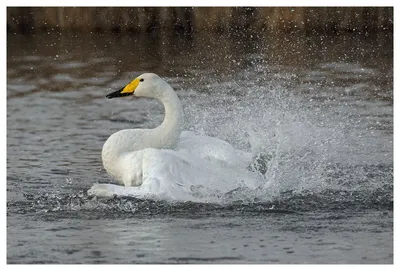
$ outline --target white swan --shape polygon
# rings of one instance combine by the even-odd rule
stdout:
[[[102,151],[102,157],[103,165],[109,175],[125,186],[124,187],[108,184],[95,184],[88,192],[95,195],[106,196],[114,194],[140,196],[151,196],[151,194],[165,198],[182,199],[182,194],[193,194],[198,187],[220,192],[226,192],[237,187],[239,183],[249,179],[248,172],[244,169],[252,160],[251,154],[246,152],[234,149],[230,144],[217,138],[196,135],[192,132],[182,131],[184,119],[182,106],[177,95],[169,85],[157,75],[152,73],[145,73],[136,78],[123,88],[107,95],[106,98],[112,98],[128,96],[146,97],[158,99],[165,107],[165,118],[161,125],[153,129],[128,129],[119,131],[111,135],[104,144]]]

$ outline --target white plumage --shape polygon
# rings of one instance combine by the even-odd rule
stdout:
[[[217,138],[202,136],[187,131],[181,132],[184,120],[182,106],[178,97],[172,88],[156,74],[146,73],[138,77],[125,87],[108,95],[108,98],[133,95],[158,99],[165,107],[165,118],[161,125],[153,129],[128,129],[119,131],[111,135],[104,144],[102,152],[103,165],[109,175],[126,187],[109,184],[95,184],[88,192],[97,196],[126,195],[141,197],[152,197],[168,199],[193,200],[193,196],[200,191],[208,193],[225,193],[240,186],[245,182],[247,187],[252,185],[255,189],[255,174],[247,171],[246,166],[250,164],[252,160],[251,154],[234,148],[228,143]]]

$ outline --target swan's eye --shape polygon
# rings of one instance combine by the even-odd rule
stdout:
[[[142,82],[144,81],[144,80],[143,78],[138,81]]]

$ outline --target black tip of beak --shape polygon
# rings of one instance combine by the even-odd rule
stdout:
[[[132,95],[134,93],[120,93],[122,92],[124,88],[122,88],[118,90],[107,95],[106,94],[106,98],[110,99],[112,98],[123,97]]]

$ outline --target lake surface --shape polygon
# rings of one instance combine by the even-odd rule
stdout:
[[[243,35],[200,34],[191,38],[176,36],[153,35],[120,37],[102,34],[64,34],[50,32],[33,36],[7,35],[7,263],[327,263],[393,263],[393,37],[387,34],[351,35],[277,35],[254,33]],[[257,172],[265,179],[265,187],[258,191],[242,190],[219,196],[221,202],[209,203],[200,199],[196,202],[142,200],[126,197],[104,198],[90,197],[86,191],[95,183],[114,183],[102,168],[101,151],[103,143],[113,132],[128,128],[149,128],[157,126],[163,120],[163,107],[154,100],[106,99],[105,95],[124,85],[143,72],[154,72],[163,77],[177,92],[182,101],[186,120],[185,129],[226,140],[240,150],[260,150]]]

